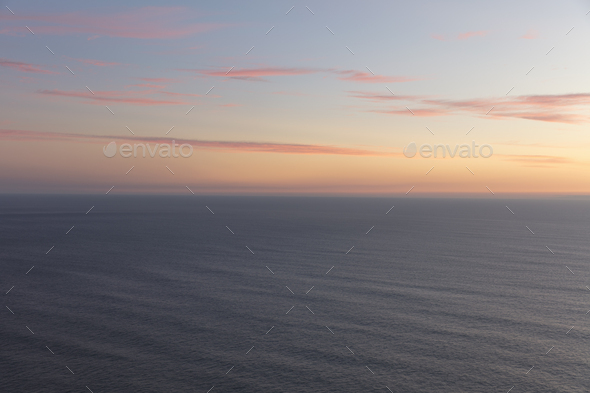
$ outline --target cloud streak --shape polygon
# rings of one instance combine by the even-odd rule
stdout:
[[[94,91],[94,95],[87,91],[68,91],[54,89],[50,90],[41,90],[37,93],[48,96],[82,99],[90,103],[101,104],[108,102],[115,102],[133,105],[144,106],[167,105],[189,105],[187,101],[167,99],[169,100],[151,98],[147,95],[156,94],[165,94],[175,96],[197,96],[195,95],[166,92],[155,92],[151,90],[135,91]]]
[[[370,109],[371,112],[399,115],[432,116],[455,115],[463,113],[469,113],[488,118],[495,119],[516,118],[539,121],[572,124],[581,124],[589,121],[590,117],[584,113],[590,103],[590,93],[561,94],[553,95],[527,95],[494,99],[490,98],[485,98],[462,100],[451,100],[432,98],[421,96],[395,96],[370,92],[352,91],[348,94],[352,97],[372,102],[390,103],[395,105],[384,108]],[[407,110],[406,106],[410,108],[413,113]]]
[[[376,75],[365,72],[353,70],[344,70],[297,67],[259,67],[257,68],[228,69],[218,70],[186,69],[182,69],[179,71],[191,72],[207,76],[223,77],[233,79],[252,81],[267,81],[267,77],[307,75],[312,74],[326,73],[336,75],[339,80],[361,83],[399,83],[419,80],[417,78],[402,76],[392,76]]]
[[[177,144],[189,144],[196,148],[225,151],[260,153],[295,154],[318,155],[376,156],[399,156],[400,153],[370,150],[326,145],[259,142],[237,141],[217,141],[174,138]],[[44,132],[21,130],[0,129],[0,140],[11,141],[64,141],[84,143],[103,143],[111,141],[118,141],[130,143],[171,143],[173,138],[152,137],[133,137],[89,135],[68,133]]]
[[[38,34],[60,35],[87,34],[94,36],[119,37],[143,39],[170,39],[188,36],[227,26],[217,23],[200,23],[193,20],[198,16],[189,9],[182,7],[159,7],[149,6],[118,13],[108,14],[100,14],[84,12],[75,12],[60,14],[32,14],[0,15],[0,19],[6,26],[0,30],[0,34],[16,35],[29,32],[23,26],[24,21]]]
[[[0,61],[0,66],[16,70],[22,72],[32,73],[47,74],[57,74],[57,72],[46,70],[37,65],[32,64],[28,63],[13,61],[6,59],[1,58]]]

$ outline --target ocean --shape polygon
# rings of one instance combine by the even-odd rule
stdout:
[[[128,196],[112,194],[98,196],[0,195],[0,295],[3,299],[0,323],[0,392],[8,392],[346,392],[590,392],[589,315],[590,200],[584,199],[475,199],[381,198],[174,196]]]

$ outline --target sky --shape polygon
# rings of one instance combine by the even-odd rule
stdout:
[[[53,2],[0,0],[0,193],[103,193],[114,187],[113,192],[126,193],[297,195],[401,195],[412,194],[442,195],[590,195],[590,111],[590,50],[590,1],[412,1],[323,1],[314,3],[274,1],[157,2],[153,1]],[[413,142],[417,147],[443,145],[446,155],[405,157],[403,149]],[[451,154],[472,145],[489,145],[494,152],[489,158]],[[175,143],[193,151],[189,158],[167,153],[163,147]],[[138,145],[136,157],[123,151],[125,144]],[[106,157],[104,147],[115,141],[114,157]],[[156,154],[143,157],[141,143]]]

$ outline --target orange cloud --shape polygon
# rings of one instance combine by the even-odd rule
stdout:
[[[5,59],[0,59],[0,66],[10,68],[22,72],[34,73],[49,74],[57,74],[57,72],[54,72],[40,68],[40,66],[28,63],[12,61]]]
[[[567,157],[544,155],[506,155],[498,154],[494,155],[504,160],[523,163],[525,166],[536,167],[546,167],[559,165],[564,164],[569,164],[573,162],[573,160]]]
[[[189,144],[197,148],[211,149],[215,150],[260,153],[297,154],[330,155],[367,156],[389,156],[400,155],[398,153],[325,145],[297,144],[281,143],[234,141],[212,141],[174,138],[176,144]],[[133,143],[171,143],[173,138],[155,137],[105,136],[50,132],[42,132],[23,130],[0,129],[0,140],[17,141],[59,141],[104,143],[108,141],[123,141]]]
[[[226,25],[211,23],[198,23],[194,21],[196,14],[185,7],[159,7],[149,6],[124,12],[111,14],[99,14],[83,12],[75,12],[60,14],[32,14],[0,15],[0,20],[5,24],[12,24],[0,30],[0,34],[15,34],[28,33],[23,22],[25,22],[38,34],[64,35],[73,34],[90,34],[94,36],[120,37],[146,39],[167,39],[183,37],[223,27]]]

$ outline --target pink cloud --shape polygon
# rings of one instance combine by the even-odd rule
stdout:
[[[225,27],[225,25],[216,23],[199,23],[194,20],[197,15],[189,9],[182,7],[159,7],[149,6],[123,12],[111,14],[99,14],[83,12],[75,12],[60,14],[32,14],[0,15],[0,21],[15,24],[0,30],[0,34],[12,34],[29,33],[23,25],[24,21],[38,34],[64,35],[73,34],[90,34],[94,36],[120,37],[146,39],[168,39],[188,36],[218,28]]]
[[[152,91],[94,91],[94,94],[83,91],[64,91],[55,89],[53,90],[42,90],[37,93],[46,95],[62,97],[76,98],[85,100],[92,103],[99,104],[107,102],[115,102],[127,104],[143,106],[164,105],[188,105],[188,103],[184,101],[164,100],[147,97],[149,95],[159,93]]]
[[[398,106],[369,110],[372,112],[396,115],[413,115],[400,103],[404,101],[416,116],[438,116],[465,113],[469,113],[492,119],[517,118],[538,121],[577,124],[588,122],[590,117],[585,114],[590,103],[590,93],[584,93],[553,95],[534,95],[510,97],[503,97],[495,99],[487,98],[460,100],[450,100],[431,98],[426,98],[422,96],[397,96],[367,92],[357,92],[350,92],[352,97],[374,102],[398,104]]]
[[[411,111],[404,107],[405,108],[399,108],[388,110],[370,110],[370,112],[397,115],[413,116],[424,117],[443,116],[449,114],[444,111],[439,109],[421,109],[415,108],[411,109]]]
[[[431,37],[435,39],[440,41],[444,41],[445,39],[445,37],[443,35],[439,34],[432,34]]]
[[[104,62],[99,60],[87,59],[74,59],[76,60],[83,63],[97,66],[104,67],[111,66],[120,65],[120,63],[112,62]]]
[[[456,37],[460,40],[463,40],[468,39],[472,37],[483,36],[487,35],[489,33],[486,31],[471,31],[469,32],[461,33]]]
[[[175,143],[182,144],[187,143],[196,148],[209,149],[223,151],[232,151],[258,153],[301,154],[326,155],[375,156],[391,156],[400,155],[398,153],[325,145],[280,143],[235,141],[213,141],[175,138]],[[23,130],[0,129],[0,140],[19,141],[61,141],[103,143],[110,141],[123,141],[133,143],[171,143],[173,138],[152,137],[108,136],[47,132],[42,132]]]
[[[284,67],[263,67],[259,68],[235,69],[211,70],[194,70],[184,69],[180,71],[196,72],[203,75],[224,77],[236,79],[255,81],[265,81],[264,77],[284,76],[305,75],[319,73],[329,73],[337,75],[340,80],[364,83],[397,83],[418,80],[415,78],[400,76],[392,76],[374,75],[370,73],[360,71],[310,68]]]
[[[161,89],[167,87],[164,85],[158,85],[146,83],[140,83],[142,84],[138,84],[128,85],[128,87],[142,87],[156,89]]]
[[[283,76],[305,75],[319,72],[322,70],[307,68],[270,67],[263,67],[259,68],[228,69],[218,70],[197,70],[183,69],[183,71],[195,72],[204,75],[225,77],[233,79],[237,79],[253,81],[265,81],[264,77]]]
[[[338,78],[338,79],[346,81],[350,81],[364,83],[397,83],[413,81],[418,80],[415,78],[400,76],[391,76],[375,75],[371,73],[364,72],[351,70],[345,70],[343,71],[335,71],[337,74],[344,75]]]
[[[57,74],[57,73],[40,68],[40,66],[28,63],[12,61],[5,59],[0,59],[0,66],[10,68],[18,71],[31,73],[52,74]]]
[[[538,38],[539,34],[536,30],[530,29],[527,33],[520,37],[520,38],[525,39],[534,39]]]
[[[163,83],[171,83],[178,82],[178,80],[177,79],[163,78],[136,78],[138,79],[146,82]]]

